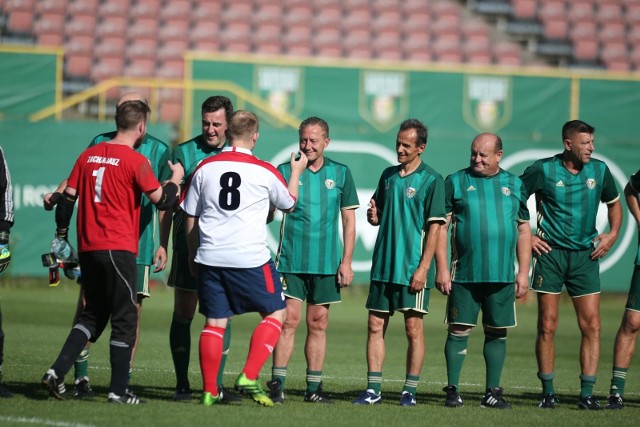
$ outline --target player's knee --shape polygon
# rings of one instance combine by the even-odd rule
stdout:
[[[627,334],[632,335],[637,335],[640,330],[640,313],[627,310],[624,317],[621,329]]]

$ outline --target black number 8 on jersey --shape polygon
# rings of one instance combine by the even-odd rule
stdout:
[[[240,193],[238,190],[241,184],[241,176],[235,172],[227,172],[220,176],[220,183],[221,189],[218,200],[220,207],[225,210],[236,210],[240,205]]]

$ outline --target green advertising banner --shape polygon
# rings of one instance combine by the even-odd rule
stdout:
[[[258,59],[250,57],[207,57],[189,54],[187,58],[189,74],[185,80],[185,125],[181,140],[200,133],[200,105],[209,95],[222,94],[230,97],[236,108],[255,111],[261,119],[260,136],[255,152],[257,156],[276,165],[287,160],[291,152],[297,151],[297,126],[308,116],[317,116],[329,121],[331,142],[325,154],[350,167],[357,185],[360,207],[357,211],[357,237],[354,257],[355,283],[367,284],[377,229],[366,222],[366,209],[383,168],[396,164],[395,141],[398,126],[405,118],[416,117],[429,127],[428,145],[422,159],[445,176],[469,165],[470,142],[479,132],[496,132],[504,141],[502,167],[519,175],[532,161],[562,152],[561,127],[568,119],[581,118],[596,127],[596,157],[607,161],[621,193],[631,174],[640,169],[640,155],[634,118],[640,117],[640,79],[624,78],[602,73],[585,74],[515,69],[508,71],[490,68],[423,68],[375,63],[302,62],[291,59]],[[52,190],[69,171],[76,157],[95,135],[113,128],[113,122],[57,122],[33,123],[1,119],[2,142],[13,176],[16,201],[16,224],[12,232],[12,252],[15,256],[8,273],[14,275],[46,275],[46,270],[40,266],[39,255],[47,250],[54,230],[53,214],[41,208],[42,194]],[[625,291],[628,287],[637,246],[637,227],[625,207],[623,226],[617,244],[600,265],[604,290]],[[150,125],[149,132],[169,142],[171,129],[169,125]],[[269,228],[269,244],[274,251],[277,247],[280,217]],[[598,216],[598,229],[602,232],[607,229],[606,207],[602,206]],[[8,97],[17,97],[19,90],[10,90],[4,85]],[[0,105],[0,113],[6,117],[11,108]]]

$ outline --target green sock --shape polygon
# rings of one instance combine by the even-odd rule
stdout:
[[[88,368],[89,348],[84,348],[74,363],[75,379],[79,379],[83,377],[88,377]]]
[[[506,357],[506,335],[496,335],[486,334],[485,337],[483,352],[486,368],[486,387],[489,388],[499,387],[501,375]]]
[[[625,368],[613,367],[612,379],[611,380],[610,394],[618,394],[622,397],[624,394],[624,390],[627,371],[629,369]]]
[[[448,385],[453,385],[458,387],[461,371],[467,352],[467,347],[469,335],[467,334],[463,335],[459,335],[448,333],[445,346],[445,353],[447,372],[447,377]]]
[[[306,382],[307,386],[306,391],[308,393],[314,393],[318,388],[320,384],[322,376],[322,371],[314,371],[307,369],[306,372]]]
[[[547,373],[543,373],[539,372],[538,371],[537,376],[541,381],[544,395],[551,394],[555,394],[555,392],[553,384],[553,380],[555,376],[555,372]]]
[[[408,392],[414,395],[416,394],[416,390],[419,380],[419,375],[414,375],[406,374],[405,381],[402,391],[403,392]]]
[[[274,380],[279,379],[281,383],[282,388],[284,391],[285,386],[287,371],[287,366],[281,367],[272,366],[272,380]]]
[[[581,382],[580,389],[580,399],[588,396],[592,396],[593,392],[593,388],[595,384],[596,380],[596,376],[590,376],[582,374],[579,377]]]
[[[378,396],[381,392],[382,372],[367,372],[367,389],[373,390]]]
[[[222,357],[219,368],[217,378],[217,382],[219,388],[223,385],[224,370],[229,352],[230,348],[231,336],[231,321],[229,320],[227,324],[223,338],[223,348]]]
[[[170,345],[176,376],[176,388],[178,389],[190,387],[188,376],[189,363],[191,343],[190,328],[192,319],[185,319],[178,317],[174,313],[170,329]]]

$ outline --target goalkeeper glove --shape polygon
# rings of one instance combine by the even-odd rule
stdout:
[[[11,260],[11,256],[9,244],[9,233],[5,231],[0,232],[0,272],[4,271],[9,265]]]

